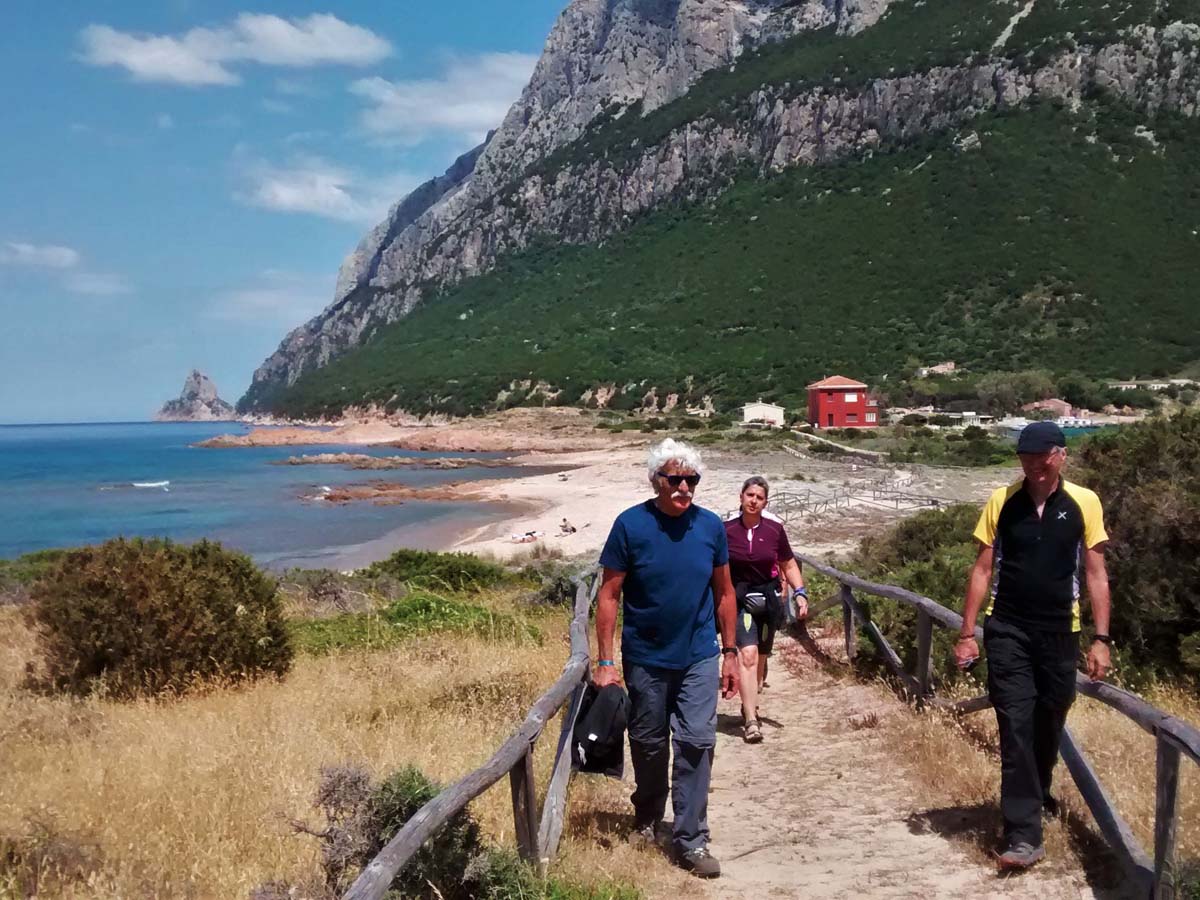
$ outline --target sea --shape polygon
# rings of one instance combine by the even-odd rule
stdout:
[[[234,423],[119,423],[97,424],[0,426],[0,558],[11,558],[37,550],[91,544],[118,536],[162,537],[184,542],[209,538],[248,554],[259,564],[274,571],[293,567],[350,569],[385,557],[398,548],[445,549],[462,535],[514,515],[514,507],[501,503],[408,501],[396,505],[334,504],[318,499],[323,487],[382,480],[420,487],[514,476],[516,469],[510,466],[356,471],[344,467],[272,465],[294,455],[339,452],[422,457],[503,458],[503,454],[429,453],[382,447],[321,445],[220,449],[195,447],[196,443],[221,434],[245,433],[247,427]]]

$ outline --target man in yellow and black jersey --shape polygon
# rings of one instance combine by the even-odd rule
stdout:
[[[1074,700],[1080,625],[1080,572],[1086,580],[1095,631],[1087,656],[1087,672],[1092,679],[1103,678],[1110,668],[1109,638],[1110,594],[1103,553],[1107,540],[1101,503],[1094,492],[1064,480],[1060,473],[1068,455],[1062,430],[1053,422],[1035,422],[1023,429],[1016,447],[1025,478],[994,493],[985,506],[974,534],[980,548],[967,588],[962,629],[954,651],[958,664],[965,667],[980,655],[974,636],[977,617],[991,588],[983,639],[988,656],[988,689],[998,720],[1002,768],[1001,797],[1005,846],[999,858],[1001,868],[1027,868],[1044,857],[1041,813],[1058,807],[1049,791],[1068,710]]]

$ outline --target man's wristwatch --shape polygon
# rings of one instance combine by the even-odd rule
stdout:
[[[737,655],[738,651],[736,647],[722,647],[721,651],[722,655],[729,654]]]
[[[960,633],[958,637],[958,642],[963,642],[969,640],[975,640],[975,636],[973,632],[969,634]]]
[[[1093,637],[1093,641],[1102,643],[1111,647],[1113,643],[1111,636],[1104,634],[1095,634]]]

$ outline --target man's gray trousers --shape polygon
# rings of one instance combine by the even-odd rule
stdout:
[[[707,803],[716,735],[716,715],[719,686],[719,655],[680,669],[666,669],[624,661],[624,675],[631,702],[629,734],[636,788],[632,797],[637,827],[656,824],[663,819],[669,787],[674,815],[673,844],[679,853],[708,845]],[[673,763],[668,786],[669,739],[673,747]]]

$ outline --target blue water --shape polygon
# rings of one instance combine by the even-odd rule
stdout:
[[[41,549],[81,545],[119,536],[160,536],[182,541],[212,538],[243,551],[273,569],[292,565],[349,567],[380,558],[399,546],[432,547],[447,545],[455,534],[502,518],[509,510],[490,505],[415,501],[385,506],[362,503],[339,505],[304,499],[315,496],[322,487],[379,480],[422,486],[459,481],[513,476],[511,468],[419,469],[356,471],[334,466],[282,466],[269,464],[296,454],[345,451],[376,455],[496,457],[500,454],[455,454],[414,452],[383,448],[329,446],[205,449],[191,446],[214,435],[246,431],[232,423],[134,424],[0,426],[0,559]],[[134,488],[132,483],[170,481],[169,488]]]

